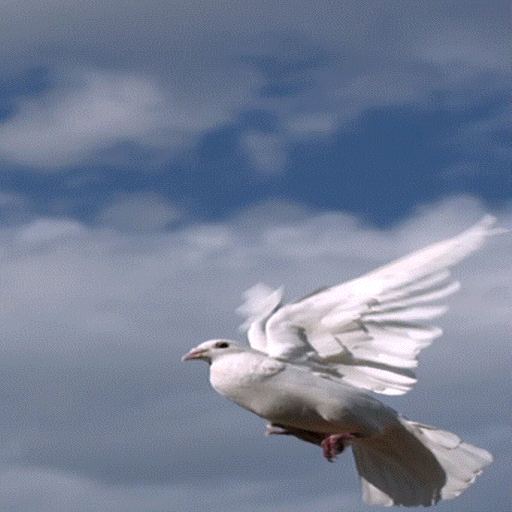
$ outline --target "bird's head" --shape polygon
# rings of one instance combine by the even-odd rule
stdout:
[[[182,357],[182,361],[191,360],[202,360],[210,362],[217,357],[228,353],[239,352],[243,348],[233,341],[221,339],[216,339],[203,342],[191,350]]]

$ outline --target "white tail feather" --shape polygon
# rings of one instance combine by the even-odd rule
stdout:
[[[352,444],[357,469],[362,481],[364,501],[370,504],[415,506],[419,505],[430,506],[442,499],[450,499],[457,496],[473,483],[484,467],[492,462],[492,456],[487,451],[464,442],[455,434],[407,420],[399,417],[400,422],[386,432],[383,436],[358,440]]]

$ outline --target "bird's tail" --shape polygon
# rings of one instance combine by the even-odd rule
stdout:
[[[398,423],[381,436],[361,439],[351,443],[358,472],[362,480],[363,498],[368,504],[413,506],[420,505],[432,505],[441,499],[450,499],[457,496],[473,483],[484,467],[490,464],[493,459],[489,452],[464,442],[455,434],[407,420],[401,416]]]

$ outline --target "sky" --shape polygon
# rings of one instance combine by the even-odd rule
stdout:
[[[488,212],[496,216],[501,227],[510,227],[508,4],[500,0],[375,1],[195,0],[184,1],[72,0],[66,2],[0,1],[0,264],[0,512],[188,512],[205,511],[303,512],[366,511],[350,453],[328,465],[318,448],[295,439],[264,437],[265,422],[221,398],[208,386],[206,365],[180,362],[182,354],[210,337],[244,340],[236,310],[246,289],[258,282],[285,287],[286,300],[294,300],[319,287],[350,279],[411,251],[464,230]],[[463,496],[436,506],[442,512],[509,512],[510,424],[509,337],[511,236],[494,236],[483,249],[453,270],[463,289],[449,300],[450,311],[439,321],[445,334],[421,355],[416,388],[403,397],[380,397],[411,419],[450,430],[495,454],[495,461]]]

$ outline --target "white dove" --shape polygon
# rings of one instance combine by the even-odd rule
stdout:
[[[505,231],[493,228],[495,218],[488,216],[460,235],[424,248],[361,277],[315,293],[295,303],[281,305],[282,289],[274,290],[260,283],[245,293],[247,301],[239,310],[246,316],[250,348],[229,340],[211,340],[200,344],[184,356],[183,360],[206,360],[210,365],[210,383],[223,396],[269,421],[268,432],[291,435],[321,446],[325,457],[330,461],[348,445],[352,448],[358,472],[362,481],[363,498],[368,504],[413,506],[434,504],[440,500],[454,498],[464,491],[493,459],[489,452],[464,442],[455,434],[406,419],[368,393],[403,394],[412,388],[416,380],[411,368],[417,366],[417,354],[441,334],[441,330],[425,322],[443,313],[447,307],[428,304],[456,291],[459,286],[447,269],[479,248],[488,236]]]

